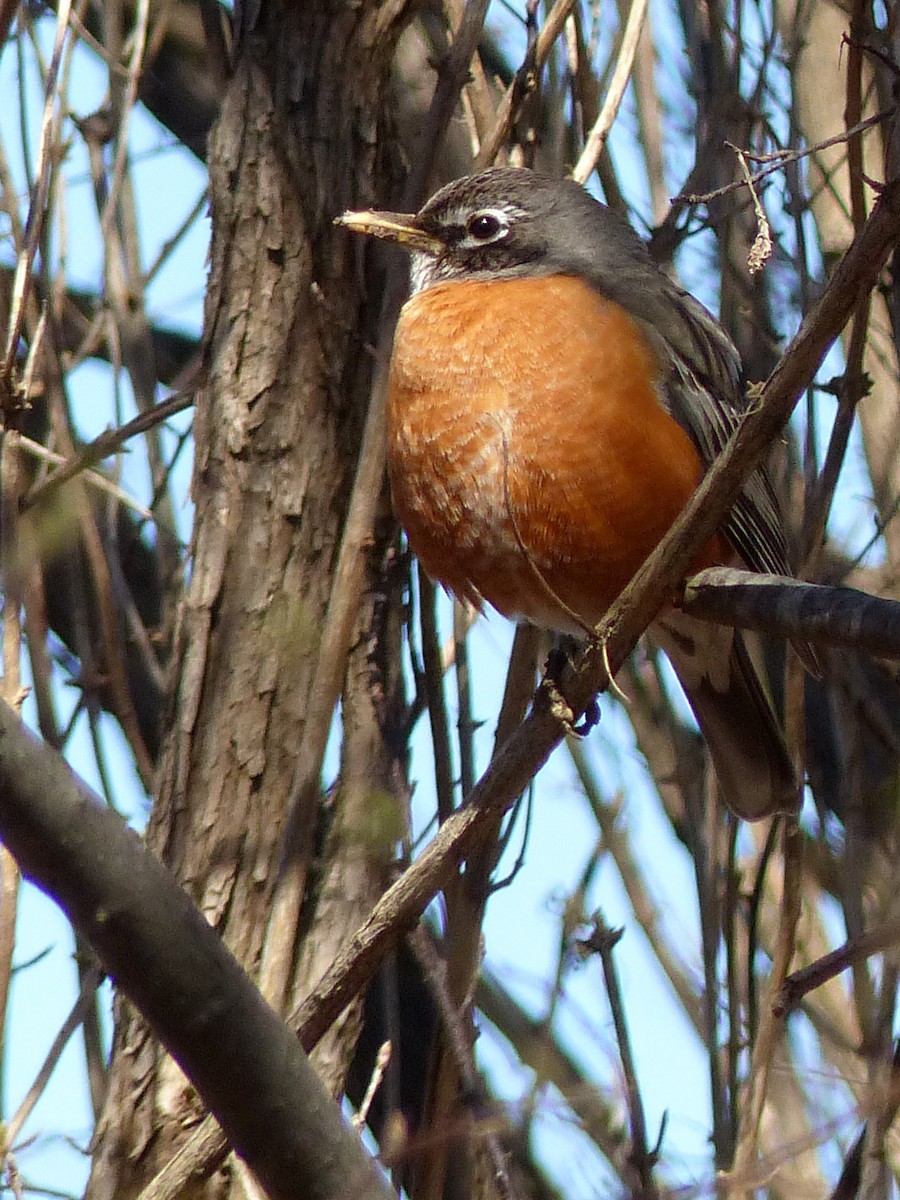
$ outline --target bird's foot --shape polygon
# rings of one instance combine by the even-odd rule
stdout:
[[[587,737],[600,721],[600,708],[596,697],[591,697],[579,721],[564,693],[567,675],[571,673],[573,660],[582,648],[577,640],[568,636],[561,636],[555,642],[547,658],[542,686],[551,712],[566,728],[567,733],[579,738]]]

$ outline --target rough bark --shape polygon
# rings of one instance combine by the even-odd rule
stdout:
[[[173,701],[148,838],[252,975],[259,965],[302,727],[369,388],[372,357],[364,350],[379,299],[374,285],[369,308],[348,256],[359,251],[330,223],[345,208],[387,198],[391,179],[382,133],[385,80],[404,9],[399,0],[378,5],[261,4],[244,15],[235,65],[209,149],[213,231],[204,338],[207,378],[196,400],[194,495],[196,506],[193,569],[176,639]],[[164,1056],[129,1010],[119,1007],[109,1099],[99,1129],[89,1197],[133,1196],[169,1155],[197,1114],[197,1104],[176,1066]],[[355,842],[359,893],[368,896],[381,884],[383,848]],[[391,606],[372,604],[366,636],[376,643]],[[370,750],[383,734],[378,721],[366,727]],[[390,774],[370,756],[377,789]],[[220,1182],[202,1194],[219,1194]]]

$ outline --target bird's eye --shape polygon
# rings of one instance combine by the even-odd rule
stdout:
[[[496,214],[490,211],[477,213],[470,218],[467,223],[467,231],[469,235],[478,241],[485,242],[493,240],[504,230],[504,225]]]

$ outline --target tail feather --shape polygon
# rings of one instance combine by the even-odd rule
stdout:
[[[672,611],[654,625],[654,630],[680,681],[707,744],[726,804],[739,816],[752,822],[778,813],[797,813],[801,801],[800,789],[775,712],[739,631],[702,622]]]

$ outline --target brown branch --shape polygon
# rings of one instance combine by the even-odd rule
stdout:
[[[802,871],[802,843],[795,818],[784,818],[782,848],[784,868],[783,891],[778,931],[766,995],[767,1002],[761,1015],[758,1034],[752,1050],[749,1076],[740,1116],[739,1133],[732,1168],[728,1175],[735,1188],[748,1197],[753,1189],[745,1181],[751,1178],[757,1155],[757,1147],[769,1076],[778,1042],[783,1032],[785,1017],[777,1012],[776,1001],[794,953],[797,927],[800,915]]]
[[[423,680],[433,748],[437,813],[439,821],[447,820],[454,808],[454,774],[448,714],[444,689],[444,673],[437,625],[436,602],[438,589],[418,564],[420,634],[422,645]]]
[[[542,1084],[549,1083],[558,1091],[575,1114],[584,1133],[592,1140],[616,1171],[620,1171],[628,1150],[628,1137],[619,1112],[619,1097],[602,1093],[596,1084],[587,1078],[583,1066],[547,1028],[545,1020],[532,1017],[516,1001],[502,983],[487,972],[479,980],[475,997],[479,1011],[514,1048],[521,1063],[532,1070]]]
[[[540,72],[575,5],[575,0],[556,0],[548,15],[537,39],[533,56],[529,56],[506,91],[498,109],[495,126],[484,140],[473,168],[478,170],[493,164],[511,128],[534,86],[533,76]]]
[[[0,834],[26,874],[55,900],[92,946],[120,989],[135,1003],[225,1128],[230,1142],[252,1168],[272,1200],[294,1200],[299,1190],[312,1200],[351,1195],[383,1200],[395,1197],[348,1126],[289,1030],[269,1007],[213,929],[170,874],[117,815],[99,802],[58,755],[30,733],[7,705],[0,703]]]
[[[686,613],[701,619],[829,646],[847,646],[879,658],[900,659],[900,602],[875,596],[852,588],[810,584],[782,576],[756,574],[733,568],[710,568],[691,578],[686,586],[681,606]]]
[[[896,110],[892,108],[881,111],[841,133],[800,150],[783,149],[765,154],[755,154],[748,150],[741,151],[747,159],[758,162],[772,160],[769,165],[751,175],[749,182],[754,185],[787,166],[835,145],[845,143],[893,116]],[[672,198],[672,205],[685,205],[706,204],[747,186],[749,181],[741,178],[714,190],[703,193],[682,193]]]
[[[613,930],[599,912],[594,917],[592,933],[580,943],[586,951],[596,952],[600,958],[622,1066],[630,1121],[632,1142],[629,1160],[637,1174],[640,1187],[633,1192],[644,1200],[655,1200],[658,1194],[653,1176],[656,1154],[648,1149],[645,1114],[637,1078],[623,1002],[614,955],[614,949],[624,930]]]
[[[633,851],[627,831],[619,821],[620,807],[604,799],[581,742],[570,738],[566,745],[602,837],[602,848],[613,860],[635,916],[652,950],[655,959],[662,969],[698,1037],[702,1035],[703,1023],[700,1001],[693,978],[664,934],[662,916],[659,906],[647,886],[646,876]]]
[[[472,1043],[467,1034],[465,1019],[450,991],[446,964],[439,954],[429,930],[420,924],[410,935],[409,943],[433,998],[440,1017],[443,1034],[452,1053],[455,1067],[463,1084],[469,1105],[477,1104],[485,1109],[487,1100],[483,1082],[477,1070]],[[492,1195],[502,1200],[513,1200],[514,1195],[505,1154],[496,1133],[489,1122],[485,1122],[484,1138],[490,1160],[492,1179]],[[440,1136],[440,1126],[435,1125],[431,1132]]]
[[[102,973],[94,967],[87,970],[76,1001],[50,1047],[33,1082],[15,1113],[3,1130],[3,1135],[6,1151],[13,1147],[19,1134],[44,1092],[70,1038],[87,1017],[95,999],[96,989],[102,981]]]
[[[12,300],[0,378],[7,394],[2,400],[4,408],[13,401],[15,388],[13,376],[19,341],[25,321],[26,301],[30,290],[33,266],[44,227],[51,176],[58,165],[57,144],[62,105],[58,104],[57,83],[66,39],[71,0],[60,0],[55,40],[50,64],[45,82],[45,98],[41,124],[37,178],[30,205],[24,234],[25,244],[19,254],[12,290]]]
[[[78,474],[88,470],[120,448],[126,441],[147,431],[192,406],[194,399],[194,388],[186,392],[179,392],[140,414],[117,429],[106,430],[75,455],[66,460],[48,477],[31,488],[21,500],[20,509],[24,511],[47,499]]]
[[[790,1013],[808,993],[855,964],[883,952],[900,943],[900,919],[896,919],[864,932],[835,950],[787,976],[775,1003],[776,1016],[784,1016]]]
[[[648,5],[646,0],[631,0],[617,60],[602,108],[588,136],[582,153],[572,172],[572,178],[583,184],[589,179],[598,161],[617,115],[631,75],[641,36]]]

